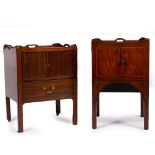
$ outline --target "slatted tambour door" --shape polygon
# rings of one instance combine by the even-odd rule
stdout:
[[[25,81],[42,80],[47,78],[47,53],[45,52],[26,52],[24,53],[23,51],[22,56],[22,61],[23,71],[22,69],[23,75],[23,80]]]
[[[48,57],[47,55],[48,59],[47,62],[48,68],[47,77],[51,79],[68,78],[72,78],[73,76],[73,51],[64,51],[66,52],[58,51],[51,51],[53,52],[48,52]]]
[[[22,57],[23,75],[23,80],[26,81],[43,80],[69,78],[73,78],[73,51],[47,51],[49,52],[43,51],[45,52],[28,52],[22,53]]]

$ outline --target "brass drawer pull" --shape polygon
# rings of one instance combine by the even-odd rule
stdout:
[[[52,88],[50,88],[44,87],[43,89],[46,94],[52,94],[56,89],[54,85]]]

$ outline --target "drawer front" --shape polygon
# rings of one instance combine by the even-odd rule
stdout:
[[[98,77],[115,77],[119,76],[119,66],[120,52],[118,48],[116,47],[108,47],[108,46],[106,47],[103,46],[96,48],[95,57],[95,63],[93,65],[95,64],[94,69],[95,67],[95,76]]]
[[[54,51],[32,52],[28,52],[22,53],[22,64],[23,80],[26,81],[44,80],[57,79],[72,78],[74,75],[75,70],[74,66],[74,52],[70,50],[71,51]]]
[[[63,79],[65,80],[60,80],[42,81],[28,82],[24,82],[23,88],[24,98],[24,102],[42,101],[47,100],[57,99],[61,99],[72,98],[73,96],[73,80],[69,79]]]
[[[148,70],[149,58],[148,53],[144,47],[123,47],[119,50],[121,51],[121,55],[120,62],[122,62],[121,66],[120,67],[120,76],[135,78],[146,78],[148,75]]]

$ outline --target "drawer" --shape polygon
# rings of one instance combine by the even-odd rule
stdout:
[[[73,96],[73,80],[71,79],[64,79],[62,80],[58,80],[42,81],[24,82],[23,86],[23,90],[24,102],[42,101],[49,100],[72,98]]]

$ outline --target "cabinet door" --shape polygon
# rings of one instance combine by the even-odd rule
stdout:
[[[94,60],[95,58],[95,66],[93,68],[95,69],[95,73],[96,77],[103,78],[114,78],[119,76],[119,65],[120,55],[120,51],[118,47],[110,47],[103,46],[96,48],[95,53]]]
[[[23,52],[22,55],[22,64],[23,80],[25,81],[42,80],[47,78],[47,53],[45,52]]]
[[[148,52],[147,52],[145,47],[122,47],[121,50],[121,58],[120,63],[122,60],[123,64],[121,65],[120,74],[121,76],[133,78],[146,78],[148,74]]]
[[[74,52],[72,51],[51,51],[53,52],[48,52],[48,59],[47,57],[48,61],[47,63],[48,67],[47,78],[52,79],[68,78],[72,78],[73,76],[73,57]]]

